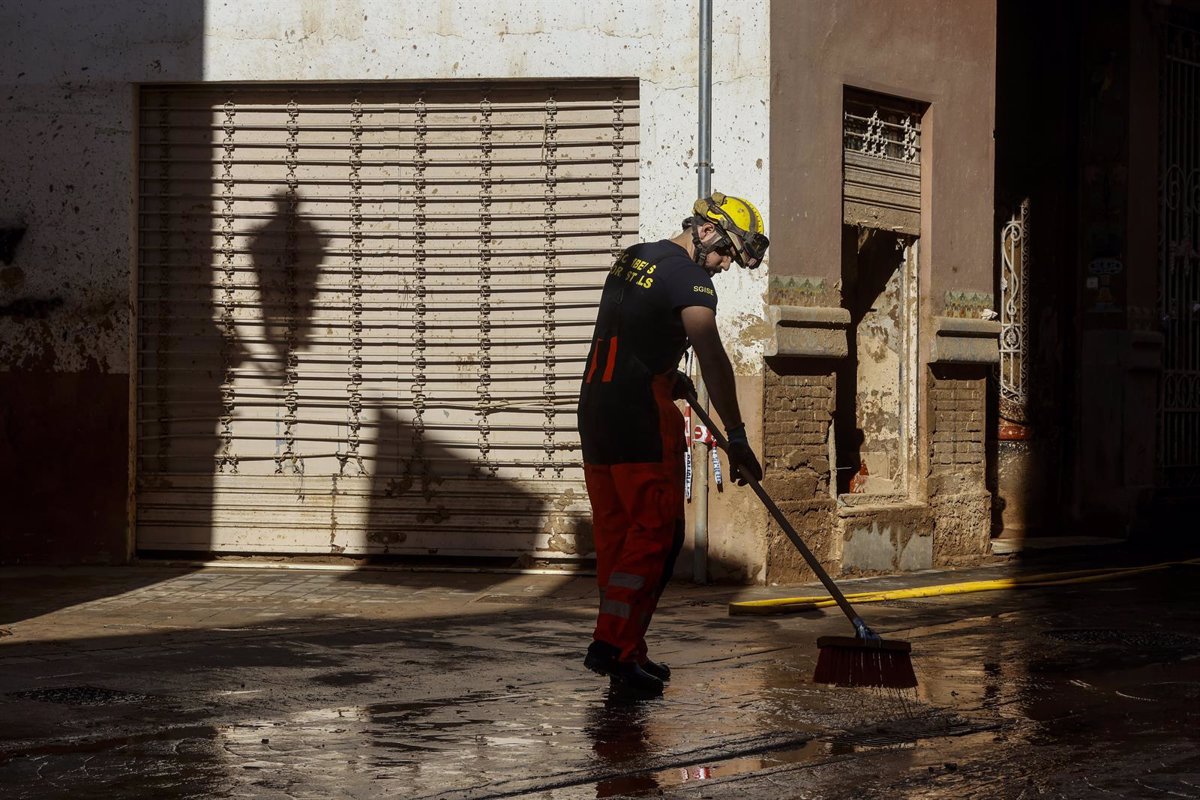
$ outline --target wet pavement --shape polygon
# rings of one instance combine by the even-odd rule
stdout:
[[[192,570],[142,567],[56,570],[0,569],[0,797],[507,798],[671,797],[676,798],[1005,798],[1200,797],[1200,567],[1178,567],[1104,582],[869,604],[859,610],[878,630],[911,641],[920,686],[910,693],[837,688],[811,684],[818,635],[849,633],[835,610],[771,617],[728,616],[728,600],[814,593],[805,589],[670,586],[651,632],[652,655],[670,664],[675,674],[663,699],[626,703],[580,665],[592,624],[594,589],[587,577],[389,572],[335,572],[221,568]],[[1016,562],[982,569],[849,582],[847,590],[929,584],[1012,574]],[[1138,558],[1112,549],[1109,559]]]

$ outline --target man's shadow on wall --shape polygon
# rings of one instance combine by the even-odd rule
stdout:
[[[264,222],[247,234],[243,244],[250,261],[251,285],[242,277],[246,267],[238,259],[238,238],[213,242],[207,209],[193,206],[174,221],[185,265],[175,274],[160,272],[154,300],[142,302],[150,363],[146,365],[140,426],[144,432],[138,466],[138,490],[147,502],[139,503],[138,544],[140,555],[175,555],[191,558],[231,546],[217,531],[240,524],[232,508],[218,508],[218,480],[272,471],[262,463],[276,458],[265,447],[249,452],[241,436],[264,415],[245,410],[264,404],[275,405],[281,416],[291,399],[299,415],[301,401],[290,378],[302,371],[302,352],[311,339],[320,266],[326,255],[326,241],[314,224],[298,213],[300,197],[278,192]],[[247,315],[248,302],[256,309]],[[194,317],[185,311],[197,307]]]
[[[369,553],[348,553],[366,563],[440,563],[457,549],[498,552],[485,563],[495,566],[510,564],[534,553],[547,507],[546,499],[502,478],[489,477],[478,462],[437,443],[434,435],[411,424],[413,398],[406,396],[416,377],[397,365],[392,384],[369,377],[385,360],[415,348],[410,331],[381,347],[382,335],[371,327],[371,306],[404,306],[403,296],[382,294],[365,286],[358,300],[337,272],[337,289],[346,300],[329,298],[320,320],[314,317],[320,291],[333,282],[322,274],[322,263],[338,254],[315,224],[299,213],[299,199],[277,194],[270,218],[250,236],[249,247],[261,299],[263,353],[256,361],[260,372],[281,387],[280,402],[287,402],[291,375],[305,375],[306,349],[331,315],[342,315],[324,330],[345,337],[345,425],[340,429],[347,437],[353,423],[357,428],[361,457],[349,457],[348,439],[339,443],[340,476],[368,476],[370,489],[359,532],[349,532]],[[320,491],[338,491],[338,481],[312,475]],[[354,306],[361,302],[365,313],[361,330],[354,326]],[[373,570],[350,574],[356,579],[383,579],[382,573]],[[295,399],[297,418],[303,418],[306,400],[302,391]],[[226,343],[227,351],[245,356],[245,343]],[[428,418],[438,406],[435,385],[430,391]],[[335,536],[336,513],[330,524],[331,552],[338,552]],[[315,445],[297,440],[295,450],[298,455]],[[585,527],[575,531],[582,542],[591,544]],[[220,464],[220,444],[214,450],[215,463]],[[329,358],[328,347],[319,357]]]
[[[281,409],[287,403],[289,367],[303,377],[307,351],[323,321],[316,316],[323,265],[334,252],[326,235],[299,211],[303,198],[278,192],[263,222],[244,238],[253,281],[242,280],[245,264],[222,256],[220,237],[214,245],[209,208],[204,204],[163,216],[173,229],[162,242],[163,265],[145,270],[153,289],[142,298],[143,380],[139,397],[138,494],[155,502],[138,508],[138,554],[143,557],[169,557],[194,562],[210,555],[249,552],[216,539],[216,525],[233,530],[254,520],[233,506],[218,509],[217,480],[252,470],[252,461],[237,449],[239,404],[250,398],[238,378],[254,376],[266,401]],[[398,374],[398,385],[385,388],[394,400],[364,396],[361,418],[375,421],[362,429],[363,451],[373,444],[374,457],[362,460],[371,486],[361,518],[364,540],[374,552],[351,563],[446,564],[449,555],[436,537],[440,528],[473,537],[473,550],[504,549],[504,555],[464,563],[486,566],[523,566],[534,558],[552,500],[505,479],[481,477],[478,463],[416,431],[407,419],[402,389],[412,384],[412,375]],[[0,622],[10,623],[102,596],[116,595],[164,579],[164,572],[144,570],[134,575],[91,576],[49,598],[30,590],[18,604],[0,604]],[[574,559],[591,556],[590,519],[578,519],[564,529],[578,541]],[[346,579],[398,583],[410,581],[411,573],[367,570],[345,574]],[[446,492],[448,484],[469,488],[476,483],[498,500],[488,503]],[[258,318],[239,310],[249,287],[257,291]],[[314,491],[332,491],[332,481],[312,474]],[[409,539],[417,528],[433,546],[417,549]],[[399,306],[404,298],[389,295],[371,302]],[[305,399],[302,386],[297,393],[297,417],[304,416]],[[302,456],[308,444],[298,438],[294,452]],[[481,512],[465,517],[464,510],[471,503]],[[364,328],[364,344],[378,333]],[[178,574],[193,570],[175,563]],[[370,358],[371,347],[363,346],[364,359]],[[288,553],[286,541],[276,552]],[[42,578],[29,577],[31,587]]]

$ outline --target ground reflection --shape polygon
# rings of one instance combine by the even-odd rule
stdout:
[[[596,783],[596,797],[601,798],[648,793],[660,789],[660,784],[653,774],[636,771],[643,766],[654,745],[651,738],[650,721],[657,702],[631,700],[610,689],[606,694],[603,702],[589,708],[584,729],[601,764],[614,772],[628,773],[606,778]]]
[[[1152,790],[1189,796],[1200,770],[1193,737],[1200,718],[1200,604],[1193,570],[1133,577],[1102,588],[1087,585],[870,609],[881,628],[911,641],[920,687],[909,695],[813,685],[814,620],[731,621],[700,605],[662,617],[662,652],[676,671],[663,699],[625,703],[579,664],[578,619],[517,607],[499,616],[457,598],[458,616],[429,618],[429,600],[400,585],[389,590],[397,609],[411,603],[412,618],[368,621],[350,614],[300,620],[279,616],[252,626],[226,625],[214,610],[228,601],[217,574],[187,576],[178,582],[208,581],[199,611],[213,628],[23,642],[34,626],[15,625],[0,683],[0,794],[17,798],[46,796],[47,780],[59,788],[150,787],[178,797],[294,793],[304,796],[459,798],[542,796],[563,800],[624,796],[771,796],[775,781],[797,796],[863,800],[902,797],[1025,797],[1146,796]],[[122,601],[76,612],[73,626],[129,625],[150,615],[188,611],[181,589],[166,606],[145,588]],[[309,596],[310,588],[291,576],[263,576],[255,585],[260,597],[286,588],[290,596]],[[1013,794],[994,790],[1021,776]]]

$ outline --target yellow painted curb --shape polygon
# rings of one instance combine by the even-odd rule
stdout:
[[[1199,559],[1165,562],[1139,567],[1080,570],[987,580],[962,582],[903,589],[849,593],[845,595],[853,604],[894,600],[925,598],[1027,587],[1041,587],[1084,583],[1114,579],[1131,575],[1161,570],[1174,566],[1200,564]],[[734,615],[762,615],[800,612],[834,606],[837,602],[827,595],[779,598],[733,602],[729,604],[729,614]]]

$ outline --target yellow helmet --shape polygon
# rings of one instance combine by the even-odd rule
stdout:
[[[762,216],[752,203],[744,199],[714,192],[708,197],[698,199],[693,205],[694,221],[697,225],[706,222],[714,224],[721,232],[725,241],[704,249],[708,251],[728,242],[735,261],[742,266],[752,269],[760,265],[769,245]]]

